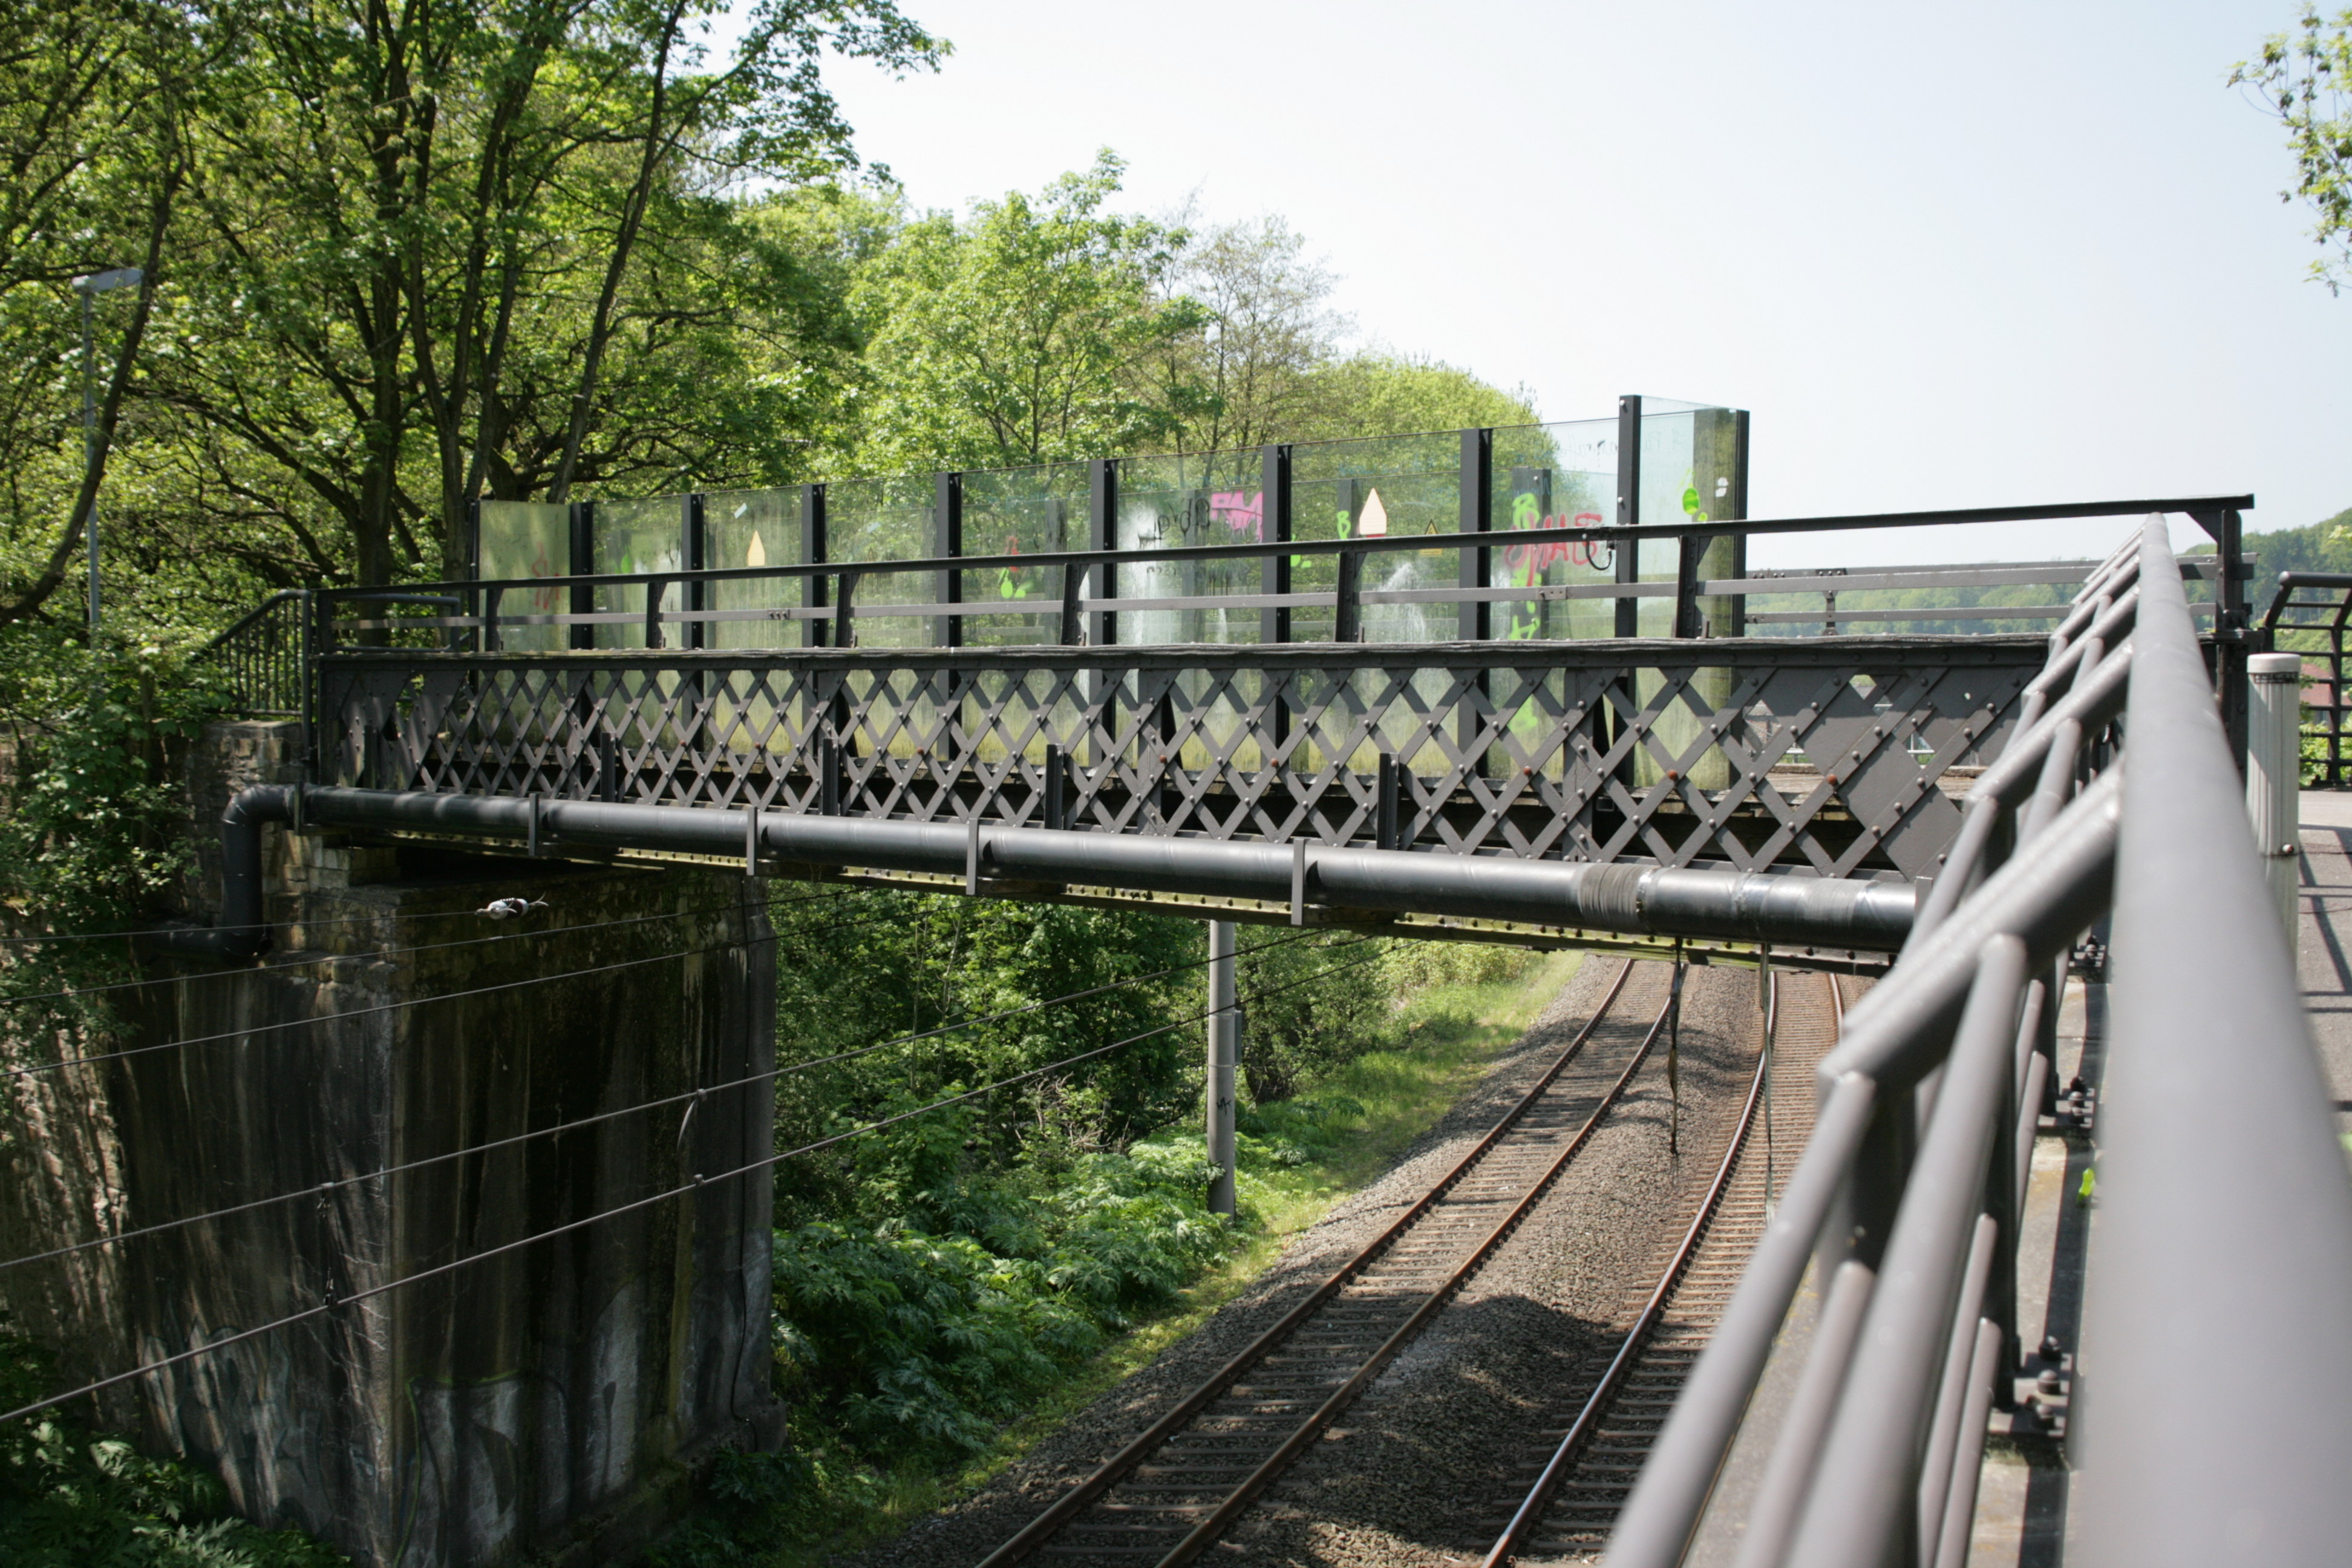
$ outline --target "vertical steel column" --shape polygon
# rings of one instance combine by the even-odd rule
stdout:
[[[2291,951],[2299,948],[2298,888],[2301,654],[2263,653],[2248,656],[2247,805],[2257,845]]]
[[[1750,413],[1746,410],[1734,410],[1734,460],[1729,517],[1745,521],[1748,514],[1748,488],[1750,441]],[[1741,532],[1734,534],[1731,576],[1744,580],[1748,574],[1748,534]],[[1745,636],[1746,594],[1733,595],[1727,636],[1738,637]]]
[[[1637,395],[1621,395],[1617,450],[1617,524],[1623,528],[1636,528],[1640,521],[1642,398]],[[1615,582],[1622,584],[1639,582],[1639,542],[1630,540],[1621,542],[1615,550]],[[1627,597],[1615,600],[1615,637],[1627,637],[1638,636],[1638,600]]]
[[[576,575],[594,573],[593,501],[575,501],[568,504],[570,572]],[[587,585],[575,584],[569,591],[569,612],[576,616],[594,612],[594,591]],[[594,627],[586,624],[570,626],[569,646],[576,650],[594,647]]]
[[[1118,469],[1116,459],[1092,459],[1089,464],[1088,503],[1088,549],[1098,552],[1117,548]],[[1117,618],[1114,611],[1088,611],[1088,642],[1097,647],[1117,644]],[[1117,597],[1117,568],[1107,563],[1097,567],[1091,587],[1094,598],[1109,599]]]
[[[1268,543],[1287,544],[1293,537],[1292,494],[1293,446],[1284,443],[1263,447],[1261,477],[1261,538]],[[1286,698],[1276,694],[1267,705],[1261,764],[1269,771],[1278,766],[1286,752],[1290,730],[1291,708]],[[1286,549],[1263,558],[1260,588],[1265,595],[1288,595],[1292,590],[1292,559]],[[1261,641],[1270,646],[1289,643],[1293,637],[1293,610],[1288,605],[1266,606],[1262,612]],[[1269,670],[1267,679],[1270,685],[1282,678]]]
[[[1460,436],[1458,531],[1485,533],[1492,530],[1492,428],[1464,429]],[[1456,640],[1487,640],[1491,636],[1491,605],[1483,600],[1460,605]],[[1460,552],[1458,584],[1465,591],[1489,587],[1491,573],[1488,551],[1466,547]]]
[[[689,492],[681,498],[681,558],[685,569],[691,572],[708,567],[704,496],[699,492]],[[712,585],[698,580],[682,584],[682,609],[692,614],[711,609],[715,595]],[[688,620],[682,629],[681,647],[698,649],[709,646],[709,623],[699,620]]]
[[[1292,538],[1291,482],[1293,447],[1286,443],[1265,446],[1262,452],[1261,538],[1267,542],[1287,543]],[[1287,551],[1265,555],[1261,569],[1261,593],[1270,595],[1291,593],[1291,560]],[[1273,645],[1292,641],[1292,612],[1289,605],[1268,605],[1261,611],[1261,642]]]
[[[950,558],[963,554],[961,472],[940,471],[935,477],[934,526],[934,555]],[[944,647],[961,646],[964,639],[962,618],[957,616],[934,616],[934,646]],[[950,567],[938,573],[937,603],[955,605],[961,603],[961,572]]]
[[[1477,427],[1461,432],[1458,531],[1486,534],[1493,530],[1493,429]],[[1485,712],[1491,689],[1489,672],[1482,668],[1475,677],[1475,702],[1456,712],[1456,743],[1467,758],[1486,723]],[[1493,605],[1484,600],[1458,606],[1456,640],[1489,640],[1492,637]],[[1458,584],[1464,590],[1483,590],[1492,584],[1492,552],[1467,547],[1460,552]],[[1482,748],[1477,758],[1468,760],[1473,772],[1483,776],[1487,770],[1487,757]]]
[[[464,568],[461,575],[478,581],[483,575],[481,568],[481,514],[479,498],[473,498],[466,501],[465,517],[466,537],[462,547],[464,553]]]
[[[817,565],[828,560],[826,529],[826,491],[824,483],[807,483],[799,487],[799,521],[802,563]],[[814,573],[803,578],[803,608],[813,611],[825,608],[828,600],[826,577]],[[803,647],[824,647],[828,641],[827,621],[812,616],[803,621]]]
[[[1207,1115],[1206,1152],[1213,1170],[1207,1200],[1210,1212],[1229,1215],[1235,1212],[1235,1095],[1240,1047],[1240,1018],[1235,1007],[1235,925],[1230,921],[1209,921],[1209,1007],[1206,1088]]]

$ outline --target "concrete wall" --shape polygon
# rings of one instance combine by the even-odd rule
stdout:
[[[583,1563],[622,1557],[666,1521],[691,1457],[718,1442],[773,1446],[782,1416],[769,1391],[771,1180],[762,1171],[353,1303],[352,1295],[760,1158],[771,1150],[772,1092],[766,1081],[281,1204],[119,1247],[123,1319],[147,1360],[172,1354],[333,1299],[328,1313],[219,1350],[148,1381],[145,1415],[162,1445],[217,1467],[246,1515],[311,1530],[370,1565],[491,1564],[554,1551]],[[773,1064],[772,951],[757,884],[710,870],[578,867],[296,837],[271,830],[265,849],[279,943],[257,967],[201,970],[147,994],[133,1043],[228,1037],[129,1058],[108,1074],[105,1095],[119,1229],[294,1191],[757,1074]],[[221,725],[190,775],[199,820],[213,820],[231,787],[290,768],[290,726]],[[547,900],[528,920],[499,922],[471,912],[509,895]]]

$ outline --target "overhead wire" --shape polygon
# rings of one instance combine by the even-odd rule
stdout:
[[[709,1178],[701,1175],[661,1192],[347,1294],[332,1294],[320,1303],[119,1373],[0,1413],[0,1423],[16,1420],[201,1357],[301,1321],[554,1238],[717,1185],[937,1110],[981,1097],[1199,1022],[1220,1011],[1214,1008],[1074,1056],[781,1152],[772,1153]],[[1244,1001],[1255,1001],[1365,963],[1379,956],[1377,952],[1346,963],[1327,965],[1309,975],[1251,993]],[[1371,939],[1360,938],[1333,947],[1358,946]]]
[[[73,1255],[305,1198],[318,1198],[340,1189],[587,1128],[593,1125],[751,1086],[896,1046],[918,1043],[950,1033],[1030,1014],[1050,1006],[1067,1005],[1205,965],[1214,960],[1202,959],[989,1015],[982,1015],[925,1031],[709,1085],[383,1168],[45,1251],[0,1260],[0,1271]],[[1308,931],[1239,950],[1237,957],[1286,946],[1322,933]]]

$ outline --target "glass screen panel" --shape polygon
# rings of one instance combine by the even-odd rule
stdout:
[[[478,508],[478,577],[486,580],[559,577],[569,574],[569,509],[562,504],[484,500]],[[502,595],[499,616],[551,616],[569,610],[568,591],[551,586]],[[512,651],[550,651],[569,646],[566,628],[551,626],[501,627],[500,646]]]

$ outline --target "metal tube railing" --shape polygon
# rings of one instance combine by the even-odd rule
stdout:
[[[1616,1568],[1665,1568],[1689,1548],[1810,1260],[1829,1285],[1787,1403],[1736,1528],[1739,1566],[1964,1563],[1987,1419],[2013,1337],[2014,1254],[2040,1102],[2053,1074],[2053,963],[2116,898],[2116,1049],[2102,1116],[2103,1213],[2091,1252],[2092,1305],[2081,1358],[2094,1368],[2083,1458],[2095,1483],[2080,1537],[2099,1563],[2211,1562],[2244,1550],[2256,1520],[2263,1561],[2326,1561],[2352,1535],[2352,1504],[2333,1475],[2352,1452],[2352,1346],[2339,1326],[2352,1300],[2352,1184],[2334,1141],[2277,921],[2266,909],[2235,769],[2169,539],[2158,519],[2087,582],[2010,748],[1976,783],[1960,835],[1898,963],[1849,1016],[1843,1042],[1821,1065],[1822,1113],[1784,1197],[1620,1518],[1608,1555]],[[2261,1440],[2243,1443],[2248,1424],[2179,1420],[2182,1373],[2221,1345],[2290,1346],[2297,1361],[2259,1395]],[[1925,1101],[1916,1155],[1873,1131]],[[2128,755],[2073,792],[2117,718]],[[2005,831],[2016,849],[1992,865]]]

